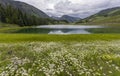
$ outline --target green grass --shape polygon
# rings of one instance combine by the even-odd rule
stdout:
[[[18,27],[18,25],[14,24],[9,24],[0,22],[0,27]]]
[[[108,17],[100,17],[96,18],[91,22],[96,23],[119,23],[120,21],[120,16],[112,16]]]
[[[120,38],[120,34],[99,34],[85,35],[86,34],[80,35],[51,35],[37,34],[0,34],[0,42],[24,42],[29,41],[27,42],[32,41],[41,41],[46,42],[55,41],[59,42],[57,41],[63,41],[67,42],[72,41],[88,41],[103,40],[107,40],[105,41],[114,40],[119,40]]]
[[[99,40],[95,41],[78,42],[76,39],[75,41],[65,42],[33,42],[29,42],[9,43],[0,43],[0,76],[72,76],[70,75],[75,76],[119,76],[120,74],[120,40],[106,41]],[[84,37],[85,39],[87,38],[85,37]],[[89,35],[88,38],[90,37]],[[68,41],[70,40],[65,40]]]
[[[89,19],[87,20],[91,20],[90,21],[82,23],[78,22],[77,23],[77,24],[90,25],[101,25],[105,26],[103,25],[112,26],[120,26],[120,15],[116,15],[118,16],[107,16],[109,17],[97,16]],[[83,19],[83,21],[84,21],[84,20]]]
[[[6,27],[2,27],[0,30],[0,33],[13,33],[17,31],[23,29],[20,27],[15,27],[17,28],[13,27],[15,28]]]
[[[38,30],[33,30],[33,29],[29,27],[25,27],[21,28],[19,27],[15,27],[17,28],[4,28],[0,29],[0,76],[72,76],[119,76],[120,74],[120,34],[94,34],[68,35],[57,35],[37,34],[23,34],[26,33],[35,33],[39,32],[39,28]],[[102,30],[92,30],[93,32],[96,31],[98,32]],[[15,32],[22,33],[20,34],[16,34],[17,33]],[[9,34],[11,33],[15,33],[15,34]]]
[[[99,33],[103,34],[105,33],[108,34],[119,34],[120,32],[120,27],[110,27],[108,28],[99,28],[87,29],[86,30],[92,33],[101,34]]]
[[[49,29],[43,29],[39,28],[25,27],[16,27],[12,28],[8,27],[5,27],[0,29],[0,33],[23,33],[32,34],[39,33],[39,34],[43,33],[47,33],[51,30]]]
[[[69,75],[78,76],[107,76],[105,75],[112,76],[119,76],[120,74],[120,35],[118,34],[98,34],[84,35],[86,34],[80,35],[54,35],[34,34],[0,34],[0,76],[71,76]]]

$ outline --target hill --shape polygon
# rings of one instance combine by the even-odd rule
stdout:
[[[5,5],[7,6],[5,7],[0,4],[0,22],[10,24],[16,24],[22,26],[26,26],[41,25],[47,24],[52,20],[48,19],[39,17],[34,15],[29,15],[31,14],[24,13],[20,10],[13,7],[9,5]]]
[[[8,6],[9,5],[15,8],[20,10],[25,13],[39,17],[46,18],[50,17],[49,16],[45,14],[45,13],[38,9],[33,6],[23,2],[11,0],[0,0],[0,4],[4,6]]]
[[[71,22],[75,22],[81,19],[77,17],[67,16],[69,15],[64,15],[60,17],[58,17],[52,16],[53,19],[58,20],[64,20],[71,23]]]
[[[36,8],[30,5],[23,2],[16,1],[10,0],[0,0],[0,22],[3,23],[12,24],[16,24],[20,26],[26,26],[41,25],[45,25],[50,24],[59,23],[59,21],[52,19],[47,15],[43,12]]]
[[[111,24],[109,25],[114,24],[118,24],[119,26],[120,20],[120,7],[114,7],[116,8],[111,8],[103,10],[91,16],[81,20],[76,23],[85,23],[98,24],[107,24],[107,25]]]
[[[77,17],[67,16],[69,15],[64,15],[59,19],[61,20],[65,20],[69,22],[74,22],[79,20],[81,19]]]

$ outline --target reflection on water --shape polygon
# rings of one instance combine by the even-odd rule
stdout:
[[[120,34],[120,27],[118,26],[97,26],[99,25],[95,26],[91,26],[90,24],[90,26],[86,25],[88,26],[84,25],[85,26],[77,25],[42,25],[44,26],[40,26],[28,28],[21,28],[18,30],[13,30],[12,28],[11,32],[8,33],[25,33],[34,34],[32,33],[37,34],[96,34],[103,33],[101,34],[106,33],[115,33]]]
[[[60,30],[52,30],[54,31],[51,31],[47,34],[66,34]]]
[[[83,29],[84,30],[73,30],[66,33],[70,34],[89,34],[91,33],[87,31]]]
[[[90,26],[76,25],[45,25],[41,26],[37,26],[37,28],[48,29],[50,29],[50,32],[47,34],[92,34],[85,29],[99,28],[103,28],[103,26],[97,26],[99,25],[95,26]]]
[[[103,26],[96,25],[92,26],[79,25],[44,25],[40,26],[37,26],[37,28],[42,28],[46,29],[44,28],[55,29],[83,29],[96,28],[103,28]]]
[[[61,30],[53,30],[48,33],[49,34],[91,34],[91,33],[85,30],[73,30],[65,32]]]

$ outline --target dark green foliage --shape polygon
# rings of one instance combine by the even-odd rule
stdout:
[[[21,26],[26,26],[39,25],[48,24],[50,21],[50,19],[48,19],[37,17],[36,16],[21,12],[19,9],[16,9],[9,5],[5,7],[5,6],[0,5],[0,21],[4,23],[15,24],[17,24]]]
[[[37,16],[33,14],[33,15],[26,13],[23,12],[19,9],[13,7],[9,5],[4,6],[0,4],[0,22],[11,24],[16,24],[22,26],[26,26],[41,25],[55,24],[59,24],[64,23],[62,24],[69,23],[67,21],[63,20],[56,20],[49,18],[42,18]]]

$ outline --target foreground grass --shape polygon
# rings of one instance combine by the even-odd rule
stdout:
[[[0,76],[119,76],[120,74],[120,35],[118,34],[102,34],[82,35],[50,35],[30,34],[0,34]]]
[[[85,35],[86,34],[80,35],[51,35],[37,34],[0,34],[0,42],[8,42],[6,43],[11,42],[24,42],[28,41],[26,42],[37,41],[49,42],[52,41],[61,42],[61,41],[65,42],[76,41],[90,41],[101,40],[108,41],[115,40],[119,40],[120,38],[120,34],[99,34]]]
[[[0,43],[0,76],[119,76],[120,74],[120,40],[106,41],[99,40],[97,41],[92,41],[80,42],[76,41],[70,42],[29,42],[11,43]]]

